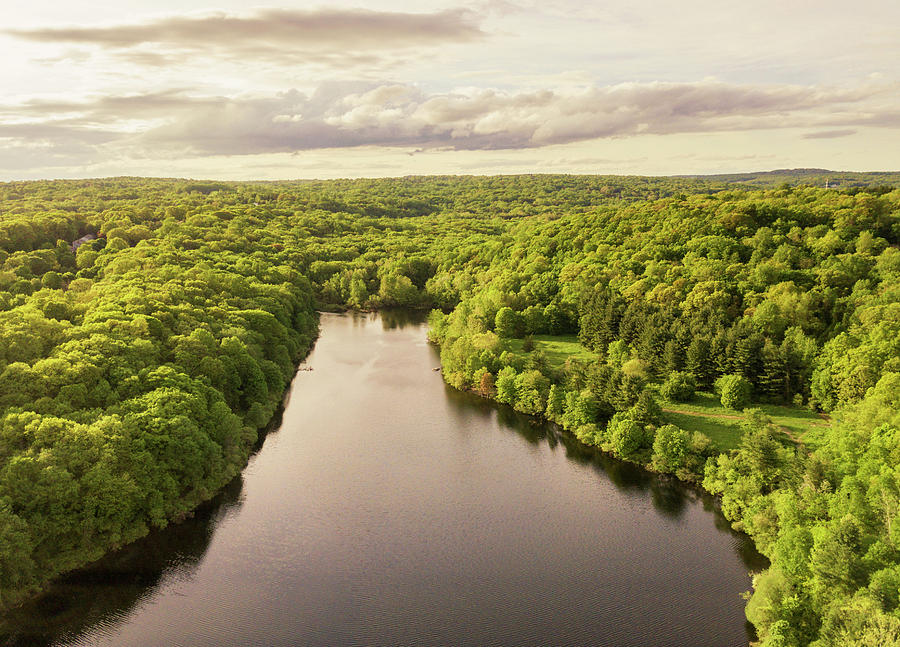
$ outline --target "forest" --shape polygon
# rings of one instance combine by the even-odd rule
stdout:
[[[317,310],[429,309],[429,338],[440,347],[442,375],[449,384],[556,423],[583,443],[719,495],[723,514],[769,559],[770,567],[756,576],[746,610],[763,646],[900,645],[900,173],[840,174],[811,169],[767,174],[668,178],[554,175],[277,182],[226,182],[135,178],[0,183],[0,608],[18,603],[55,577],[187,515],[239,473],[317,334]],[[712,426],[703,407],[730,423]]]

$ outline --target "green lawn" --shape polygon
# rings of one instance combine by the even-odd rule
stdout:
[[[698,431],[709,437],[721,451],[738,448],[743,431],[740,427],[741,420],[687,413],[681,413],[683,403],[674,404],[662,402],[663,409],[677,408],[679,412],[669,411],[663,411],[663,423],[672,424],[680,428],[691,432]]]
[[[590,361],[596,360],[596,355],[582,346],[575,335],[556,336],[546,335],[537,335],[533,337],[535,344],[535,348],[544,352],[551,367],[556,368],[562,368],[566,360],[573,356]],[[518,353],[522,352],[523,339],[508,339],[507,341],[512,351]]]
[[[740,424],[744,416],[741,412],[725,408],[713,393],[698,392],[693,401],[686,403],[670,403],[660,399],[660,403],[664,410],[665,421],[690,431],[700,431],[708,435],[722,450],[733,449],[739,444],[741,435]],[[772,418],[773,422],[788,431],[793,438],[802,440],[805,434],[814,427],[828,426],[829,422],[807,409],[793,406],[754,403],[751,407],[760,409]]]

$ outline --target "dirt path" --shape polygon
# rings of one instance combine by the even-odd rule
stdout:
[[[666,408],[662,408],[662,411],[668,413],[675,413],[684,415],[705,417],[708,418],[723,418],[740,420],[744,419],[744,416],[740,414],[714,414]]]

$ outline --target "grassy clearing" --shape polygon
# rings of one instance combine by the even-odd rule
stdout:
[[[743,432],[741,424],[745,417],[742,412],[729,409],[723,406],[715,394],[700,391],[690,403],[672,403],[658,399],[664,411],[663,422],[675,425],[688,431],[699,431],[710,437],[719,449],[723,451],[738,448]],[[793,439],[801,441],[810,429],[826,426],[830,423],[817,414],[806,409],[792,406],[754,403],[749,406],[762,410]],[[544,352],[551,367],[561,369],[568,358],[573,356],[585,360],[592,361],[596,359],[596,355],[582,346],[575,335],[562,336],[534,335],[535,348]],[[510,351],[524,355],[522,339],[508,339]],[[656,385],[651,385],[651,389],[656,389]]]
[[[682,413],[680,408],[683,403],[673,404],[662,402],[663,410],[663,423],[672,424],[691,432],[698,431],[708,436],[722,452],[737,448],[743,432],[740,426],[741,419],[730,419],[710,414]],[[665,410],[678,406],[678,411]]]
[[[723,451],[738,447],[742,433],[740,424],[744,417],[742,413],[722,406],[718,398],[712,393],[699,392],[693,401],[686,403],[671,403],[664,401],[660,402],[664,410],[665,421],[690,431],[700,431],[708,435]],[[760,409],[770,417],[774,423],[785,429],[792,438],[802,440],[805,434],[812,428],[826,426],[830,423],[818,415],[806,409],[792,406],[754,403],[751,407]]]
[[[558,336],[544,335],[536,335],[533,337],[535,344],[535,348],[544,352],[551,367],[556,368],[562,368],[568,358],[573,356],[585,360],[592,361],[596,359],[596,355],[582,346],[575,335]],[[523,353],[522,346],[524,339],[508,339],[508,343],[512,352]]]

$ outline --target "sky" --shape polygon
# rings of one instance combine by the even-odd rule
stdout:
[[[127,175],[245,180],[456,174],[554,173],[671,175],[804,168],[900,171],[900,6],[895,0],[757,0],[751,3],[728,0],[611,0],[600,2],[561,0],[396,1],[307,3],[298,1],[255,6],[235,0],[91,1],[30,0],[4,12],[0,36],[0,180],[101,177]]]

